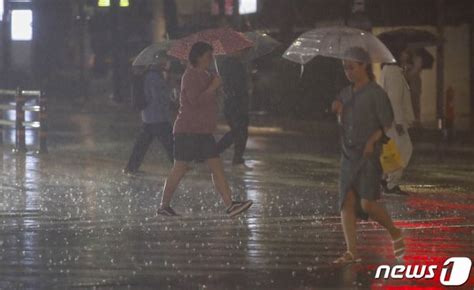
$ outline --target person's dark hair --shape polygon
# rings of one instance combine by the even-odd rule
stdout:
[[[372,64],[368,64],[370,63],[366,64],[366,71],[368,76],[371,81],[374,81],[375,79],[375,75],[373,71],[373,67]]]
[[[194,66],[198,65],[197,64],[198,59],[206,53],[208,52],[212,52],[213,51],[213,47],[209,44],[204,42],[196,42],[192,47],[188,58],[189,62]]]
[[[143,77],[149,72],[155,72],[159,74],[163,79],[164,77],[164,70],[161,64],[164,62],[170,61],[171,60],[166,51],[159,51],[154,55],[153,62],[146,66],[140,67],[142,68],[135,69],[133,73],[136,75],[140,75]]]

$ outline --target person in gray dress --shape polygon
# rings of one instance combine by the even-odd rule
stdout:
[[[384,207],[377,202],[381,192],[380,182],[383,173],[380,162],[380,157],[384,132],[392,126],[394,118],[390,102],[386,93],[374,80],[370,57],[364,49],[357,47],[353,47],[346,52],[343,64],[345,73],[351,84],[348,88],[343,89],[332,105],[333,112],[337,113],[341,131],[342,155],[341,159],[339,205],[347,250],[341,257],[333,262],[337,264],[348,264],[360,261],[356,245],[356,224],[357,218],[366,219],[371,218],[389,231],[393,242],[394,253],[397,259],[401,259],[404,254],[404,241],[401,230],[395,226],[391,218]]]

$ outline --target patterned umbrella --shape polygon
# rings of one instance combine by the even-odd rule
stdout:
[[[211,29],[202,31],[176,41],[168,52],[168,55],[175,57],[182,60],[187,60],[191,48],[195,43],[200,41],[208,43],[213,46],[215,55],[222,55],[231,54],[247,48],[253,47],[253,43],[243,34],[227,28],[220,29]]]

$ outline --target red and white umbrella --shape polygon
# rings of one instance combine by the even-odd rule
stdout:
[[[168,53],[169,55],[182,60],[187,60],[192,46],[197,42],[206,42],[213,46],[215,56],[216,55],[225,55],[234,53],[254,46],[253,42],[248,39],[244,34],[227,28],[222,28],[220,29],[210,29],[201,31],[181,39],[175,41]]]

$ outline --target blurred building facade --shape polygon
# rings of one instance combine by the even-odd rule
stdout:
[[[60,83],[71,89],[72,94],[87,94],[81,90],[91,80],[98,78],[110,78],[114,80],[113,94],[126,94],[126,83],[130,62],[138,52],[149,44],[167,38],[177,38],[202,29],[226,25],[242,31],[263,29],[283,43],[282,49],[274,54],[275,59],[261,61],[261,78],[262,85],[259,89],[265,110],[283,113],[289,106],[295,109],[293,115],[314,117],[321,116],[335,93],[343,83],[343,76],[337,62],[329,60],[316,60],[308,65],[307,74],[302,81],[290,74],[298,75],[299,68],[278,58],[278,54],[301,33],[324,23],[362,25],[376,34],[401,27],[415,27],[437,33],[443,32],[443,49],[428,48],[438,61],[438,53],[442,52],[443,86],[439,85],[439,67],[437,63],[432,70],[423,70],[422,120],[428,123],[435,121],[440,112],[439,90],[452,86],[455,92],[458,122],[461,127],[467,126],[474,110],[474,40],[474,2],[470,0],[449,1],[445,0],[325,0],[321,1],[305,0],[127,0],[123,6],[119,0],[0,0],[3,13],[0,22],[0,83],[2,87],[14,87],[23,83],[38,86],[54,87]],[[282,80],[291,80],[299,84],[276,89]],[[31,20],[23,14],[18,17],[16,10],[31,10]],[[435,9],[440,3],[444,6],[442,13]],[[295,98],[295,88],[299,89]],[[102,1],[107,5],[98,5]]]

